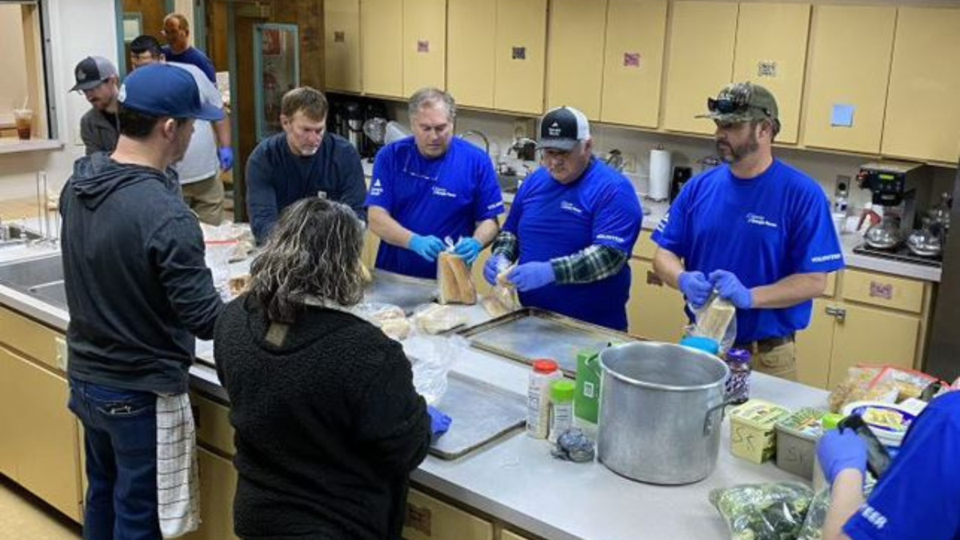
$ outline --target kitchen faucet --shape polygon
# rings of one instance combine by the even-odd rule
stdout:
[[[482,132],[478,130],[469,130],[460,134],[458,138],[465,139],[470,135],[474,135],[480,137],[483,141],[486,154],[489,155],[490,151],[490,143],[488,137]]]

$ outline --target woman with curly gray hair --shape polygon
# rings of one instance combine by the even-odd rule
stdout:
[[[227,306],[216,325],[214,355],[219,377],[229,397],[237,451],[234,462],[239,474],[234,506],[235,533],[241,538],[331,538],[400,539],[410,472],[425,458],[431,438],[431,414],[413,386],[411,367],[399,343],[388,338],[376,327],[346,310],[363,299],[360,263],[363,229],[352,210],[345,205],[318,198],[300,200],[285,211],[251,269],[251,290]]]

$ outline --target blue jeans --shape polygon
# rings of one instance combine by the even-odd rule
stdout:
[[[156,395],[148,392],[124,390],[88,383],[71,378],[69,408],[82,422],[85,434],[86,468],[88,487],[85,499],[83,538],[87,540],[156,540],[161,538],[158,519],[157,476]]]

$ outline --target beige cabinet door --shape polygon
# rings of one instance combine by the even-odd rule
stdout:
[[[727,2],[678,1],[672,4],[663,127],[671,131],[711,134],[716,130],[713,122],[707,119],[696,119],[696,115],[707,113],[707,98],[716,96],[720,89],[731,82],[737,27],[738,3]]]
[[[688,323],[688,319],[684,311],[684,301],[681,293],[662,282],[654,272],[651,262],[633,258],[630,262],[632,276],[630,297],[627,305],[629,328],[629,333],[636,336],[657,341],[676,343],[682,338],[684,328]]]
[[[0,432],[2,439],[0,443],[0,474],[12,479],[17,480],[16,459],[21,441],[19,435],[21,429],[19,415],[15,413],[21,406],[15,402],[14,390],[19,382],[13,379],[18,372],[14,363],[21,361],[5,348],[0,347]]]
[[[652,128],[658,127],[667,14],[667,0],[609,0],[607,12],[607,25],[600,118],[604,122]]]
[[[960,9],[921,8],[899,7],[883,133],[882,154],[916,159],[942,161],[955,165],[960,154],[960,55]]]
[[[885,364],[913,370],[919,334],[920,322],[918,317],[867,307],[858,306],[847,303],[841,303],[837,305],[843,312],[842,318],[838,320],[835,327],[829,380],[828,387],[832,388],[846,378],[848,369],[860,363]]]
[[[765,87],[773,93],[777,100],[781,130],[776,140],[785,143],[796,143],[798,139],[800,111],[810,20],[810,6],[806,4],[768,3],[741,3],[739,14],[733,80],[737,82],[749,81]]]
[[[361,75],[363,91],[370,94],[394,97],[403,97],[403,62],[404,58],[403,37],[403,2],[395,0],[362,0],[360,16],[361,48]]]
[[[445,88],[446,38],[446,0],[403,0],[403,95],[407,97],[423,87]]]
[[[547,0],[496,0],[497,9],[494,107],[502,111],[510,111],[537,115],[543,113],[544,79],[546,38]]]
[[[826,312],[836,304],[826,299],[814,299],[813,304],[812,318],[809,326],[805,330],[798,332],[796,336],[797,378],[800,383],[820,388],[828,389],[834,334],[835,317]]]
[[[491,30],[495,28],[497,23],[497,3],[492,1],[460,0],[448,0],[447,71],[447,88],[458,104],[475,107],[494,108],[494,82],[496,47],[496,32]]]
[[[324,55],[325,83],[328,90],[355,92],[361,92],[360,65],[360,0],[326,0],[324,4],[325,32],[324,40],[325,48]]]
[[[405,540],[493,540],[493,526],[490,522],[414,489],[410,489],[407,500],[406,517],[402,535]]]
[[[238,540],[234,533],[233,502],[236,490],[237,476],[236,470],[231,462],[210,452],[202,447],[198,447],[198,461],[201,487],[200,491],[201,507],[201,523],[198,530],[182,537],[186,540]]]
[[[547,78],[546,95],[547,109],[563,106],[570,106],[580,110],[591,120],[599,120],[600,116],[606,25],[607,0],[552,0],[549,18],[549,41],[547,51]]]
[[[807,146],[867,153],[879,153],[896,18],[896,8],[886,6],[819,5],[814,8],[810,54],[810,64],[805,112],[803,141]]]

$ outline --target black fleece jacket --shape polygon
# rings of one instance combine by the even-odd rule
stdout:
[[[228,305],[215,326],[214,353],[218,374],[231,402],[230,420],[235,430],[236,454],[234,460],[239,476],[234,506],[235,533],[246,540],[399,539],[404,517],[409,474],[424,460],[430,443],[430,420],[425,403],[413,387],[411,367],[400,345],[369,323],[348,313],[319,307],[307,307],[296,323],[289,327],[283,344],[278,347],[264,340],[270,323],[256,301],[244,295]]]
[[[62,257],[70,320],[67,332],[69,352],[68,374],[83,381],[126,389],[179,394],[188,390],[188,369],[194,358],[194,336],[210,339],[216,318],[223,306],[204,261],[204,243],[197,219],[183,202],[176,178],[153,168],[115,163],[105,152],[77,159],[73,174],[61,192],[62,234]]]

